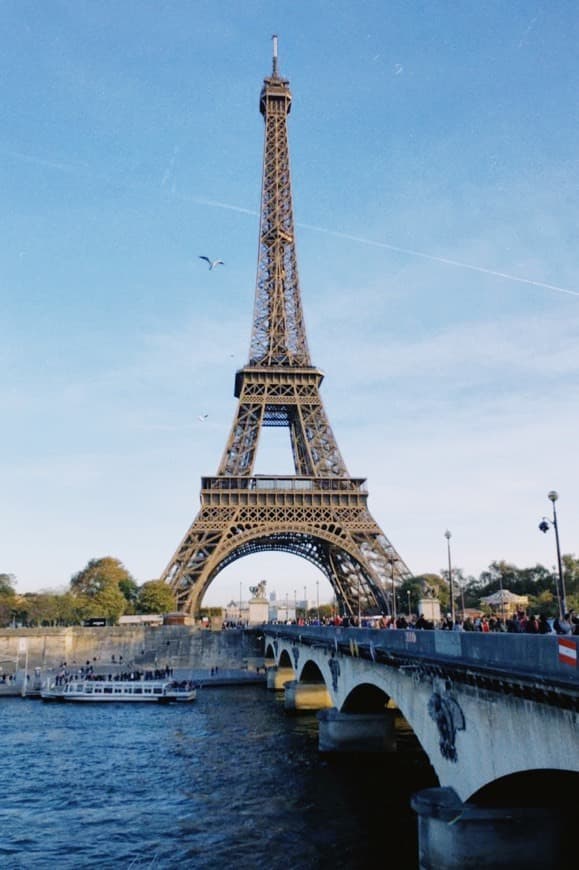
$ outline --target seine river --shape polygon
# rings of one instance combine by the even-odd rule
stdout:
[[[0,700],[0,739],[2,766],[0,801],[0,865],[4,870],[53,868],[177,868],[299,870],[322,868],[354,868],[395,863],[397,868],[417,868],[416,818],[408,803],[412,792],[433,784],[431,769],[411,748],[381,762],[364,756],[330,761],[318,755],[316,716],[288,716],[278,695],[259,686],[199,689],[196,702],[169,706],[114,704],[104,706],[53,704],[17,698]]]

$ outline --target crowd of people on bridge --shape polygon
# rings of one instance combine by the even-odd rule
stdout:
[[[450,613],[438,621],[429,620],[423,615],[396,616],[384,615],[377,617],[338,616],[316,619],[298,619],[292,624],[305,625],[326,625],[334,627],[417,630],[445,630],[460,631],[571,635],[579,635],[579,618],[572,609],[562,617],[548,618],[544,614],[535,615],[528,611],[520,610],[507,617],[502,617],[497,615],[467,616],[460,614],[453,620]]]
[[[453,622],[449,617],[443,627],[450,630],[463,631],[503,632],[511,633],[572,635],[579,634],[579,618],[575,617],[572,611],[568,613],[562,618],[557,617],[550,619],[543,614],[535,615],[526,611],[521,610],[504,619],[498,616],[483,616],[474,620],[467,616],[464,620],[460,616]]]

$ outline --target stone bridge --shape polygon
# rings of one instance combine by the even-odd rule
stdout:
[[[579,638],[497,633],[363,629],[266,625],[263,629],[269,689],[284,690],[286,710],[318,710],[320,752],[396,751],[396,719],[402,717],[416,736],[435,771],[441,787],[417,793],[412,800],[419,819],[421,867],[499,866],[494,848],[492,864],[487,863],[489,830],[509,867],[548,867],[570,833],[569,811],[576,815],[579,790],[579,738],[577,730],[579,687],[577,648]]]

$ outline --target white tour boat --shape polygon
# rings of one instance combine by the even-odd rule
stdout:
[[[196,689],[190,681],[164,680],[111,680],[77,679],[73,678],[60,684],[53,682],[41,690],[40,697],[46,701],[82,702],[88,703],[123,702],[141,703],[145,702],[154,703],[189,702],[194,701],[196,697]]]

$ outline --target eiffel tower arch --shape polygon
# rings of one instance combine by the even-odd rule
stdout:
[[[329,580],[343,614],[390,612],[390,591],[411,572],[368,511],[365,478],[350,478],[329,423],[319,391],[324,374],[311,363],[303,315],[296,254],[287,125],[292,99],[288,81],[278,73],[277,40],[274,36],[272,75],[265,78],[260,96],[260,111],[265,121],[265,134],[257,278],[249,362],[236,373],[234,395],[239,401],[229,436],[216,476],[202,478],[199,511],[161,577],[174,591],[179,609],[197,615],[205,592],[220,571],[240,557],[265,551],[281,551],[299,556],[316,565]],[[285,427],[289,432],[295,474],[276,476],[255,475],[254,468],[259,437],[264,427]]]

